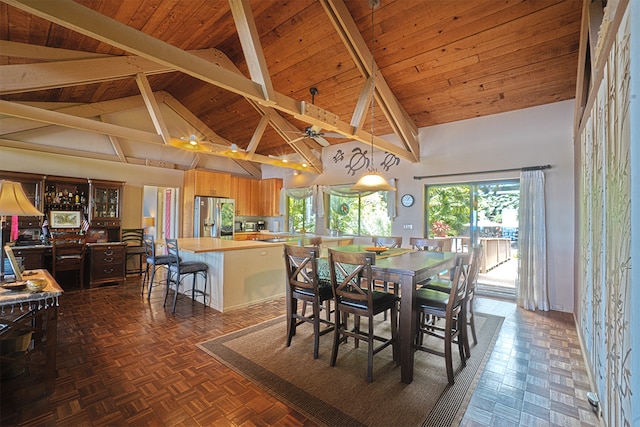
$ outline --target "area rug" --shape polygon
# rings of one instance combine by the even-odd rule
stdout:
[[[471,347],[471,357],[463,369],[455,347],[454,352],[455,385],[449,386],[443,357],[416,351],[414,366],[414,381],[409,385],[400,381],[400,369],[392,359],[391,348],[385,349],[374,356],[374,382],[366,383],[367,357],[366,342],[355,348],[352,339],[340,346],[336,367],[329,367],[333,332],[321,336],[319,358],[313,360],[313,339],[312,324],[300,325],[290,347],[286,347],[286,317],[281,317],[199,344],[200,348],[237,372],[251,380],[268,392],[320,425],[337,426],[450,426],[459,424],[466,406],[497,337],[504,318],[476,312],[476,327],[478,334],[478,344]],[[442,349],[442,340],[427,336],[425,343]]]

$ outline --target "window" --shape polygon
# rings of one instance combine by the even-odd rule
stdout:
[[[389,192],[383,191],[364,196],[358,195],[343,195],[329,194],[329,229],[338,231],[339,233],[347,235],[354,235],[371,236],[376,235],[387,236],[391,235],[391,220],[388,213],[388,198]]]
[[[310,233],[315,233],[316,225],[316,217],[312,209],[312,196],[304,198],[297,199],[299,198],[288,197],[288,207],[289,231],[299,231],[303,230]]]

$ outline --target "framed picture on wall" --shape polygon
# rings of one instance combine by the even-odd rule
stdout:
[[[52,228],[79,228],[81,223],[81,211],[50,211],[49,226]]]

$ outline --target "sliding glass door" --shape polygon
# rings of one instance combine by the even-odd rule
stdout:
[[[519,180],[504,180],[500,181],[429,185],[425,186],[425,237],[448,239],[452,251],[465,252],[471,247],[482,244],[486,251],[482,261],[479,283],[500,293],[505,292],[510,295],[515,292],[515,283],[517,272],[517,249],[519,193],[520,189]]]

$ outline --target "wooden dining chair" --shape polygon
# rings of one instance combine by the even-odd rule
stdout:
[[[313,324],[314,336],[314,359],[318,359],[319,347],[319,337],[333,330],[335,325],[330,320],[330,311],[327,314],[327,320],[321,318],[320,311],[330,309],[329,301],[333,298],[333,294],[330,283],[321,283],[318,277],[318,268],[319,246],[302,246],[284,245],[284,253],[288,286],[286,290],[287,298],[287,347],[289,347],[298,326],[306,322]],[[307,303],[313,308],[310,316],[306,315]],[[302,312],[298,313],[298,300],[303,302]],[[320,330],[321,323],[329,327]],[[326,308],[324,305],[327,301]]]
[[[444,357],[448,381],[450,385],[454,383],[452,348],[453,344],[457,344],[462,365],[466,367],[465,339],[466,341],[466,324],[464,306],[467,289],[467,277],[463,268],[463,257],[457,257],[455,271],[450,292],[444,292],[424,288],[416,290],[414,297],[416,312],[416,324],[415,349],[434,354]],[[444,341],[444,351],[440,351],[434,348],[424,345],[423,340],[425,335],[436,337]]]
[[[393,237],[391,236],[373,236],[372,241],[373,245],[377,247],[398,248],[402,247],[402,240],[403,240],[402,236]]]
[[[398,360],[398,341],[397,336],[398,304],[399,298],[395,294],[374,290],[372,266],[375,262],[375,255],[371,253],[356,253],[329,249],[329,264],[332,287],[334,295],[335,317],[334,339],[330,366],[335,366],[337,359],[339,345],[351,337],[355,339],[355,344],[357,348],[360,340],[368,342],[368,358],[367,381],[373,382],[373,355],[391,345],[393,352],[393,360]],[[391,337],[385,337],[375,334],[374,327],[374,316],[387,310],[391,310]],[[360,318],[366,318],[368,323],[368,330],[363,332],[360,328]],[[352,329],[348,326],[349,313],[354,315],[354,325]],[[382,342],[377,347],[373,344],[377,341]]]
[[[180,286],[185,278],[191,276],[193,280],[191,292],[193,301],[195,301],[195,293],[203,295],[203,303],[206,307],[206,298],[208,271],[208,264],[197,261],[183,261],[179,256],[179,251],[177,239],[166,239],[166,245],[169,258],[169,266],[167,274],[167,288],[166,288],[164,305],[166,305],[169,290],[174,284],[174,296],[172,308],[172,313],[175,313],[178,292]],[[204,277],[204,286],[202,290],[197,289],[196,283],[198,275]]]
[[[80,288],[84,288],[84,277],[85,251],[86,235],[75,233],[54,233],[52,237],[52,269],[53,275],[56,281],[60,282],[60,278],[59,273],[65,271],[75,271]]]
[[[410,244],[412,248],[421,251],[429,251],[444,252],[445,240],[441,239],[426,238],[418,237],[410,237]]]
[[[475,293],[483,250],[483,245],[473,247],[470,255],[466,253],[457,256],[463,260],[463,267],[466,271],[467,279],[467,294],[465,300],[465,314],[467,325],[470,327],[474,344],[477,345],[477,337],[475,327],[474,311]],[[450,293],[452,282],[446,280],[438,279],[425,284],[425,288],[431,289],[443,292]],[[470,356],[470,352],[468,339],[464,346],[468,359]]]
[[[400,236],[395,237],[391,236],[372,236],[372,242],[375,247],[399,248],[402,246],[402,242],[403,238]],[[390,282],[386,281],[375,281],[374,284],[376,287],[380,288],[385,292],[389,291],[389,287]],[[399,294],[398,293],[397,283],[392,283],[392,287],[395,294]],[[384,316],[384,320],[387,320],[387,314],[385,310]]]

